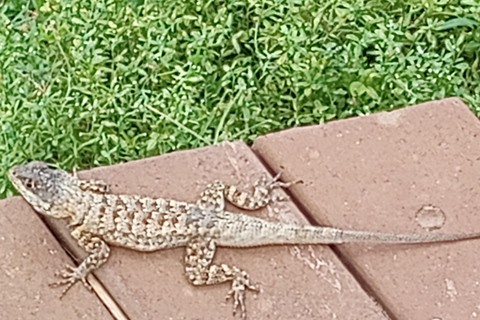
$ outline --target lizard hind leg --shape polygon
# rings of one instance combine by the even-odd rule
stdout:
[[[254,185],[253,194],[245,191],[240,191],[236,186],[225,186],[225,199],[237,207],[248,210],[256,210],[262,208],[275,201],[283,201],[287,199],[282,196],[274,195],[272,190],[279,188],[287,188],[294,184],[299,183],[300,180],[289,182],[284,182],[280,181],[281,173],[280,171],[273,179],[269,179],[264,172],[262,176]]]
[[[258,288],[252,285],[246,272],[234,266],[223,264],[218,265],[212,263],[216,247],[214,240],[204,239],[193,239],[187,245],[185,261],[185,269],[187,278],[192,285],[212,285],[230,281],[232,282],[232,286],[227,295],[227,299],[233,297],[233,315],[240,308],[242,319],[246,319],[245,292],[248,289],[258,291]]]
[[[209,208],[219,210],[224,210],[227,201],[239,208],[247,210],[256,210],[262,208],[275,201],[283,201],[287,199],[285,197],[272,194],[274,189],[281,188],[287,188],[294,184],[299,183],[300,180],[285,183],[280,181],[281,172],[272,179],[268,179],[266,174],[264,172],[260,179],[255,182],[253,192],[242,191],[237,187],[233,185],[228,185],[220,181],[216,181],[208,185],[206,189],[202,193],[200,198],[196,203],[202,208]]]
[[[209,184],[205,190],[202,193],[199,200],[197,201],[197,205],[202,208],[206,208],[215,209],[220,211],[225,209],[225,201],[224,192],[226,185],[218,180],[213,183]]]

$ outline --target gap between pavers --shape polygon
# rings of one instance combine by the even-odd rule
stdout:
[[[214,262],[235,265],[248,271],[253,282],[261,287],[261,293],[247,292],[246,305],[249,319],[319,319],[325,318],[350,319],[388,319],[384,312],[363,290],[353,277],[345,268],[328,246],[274,246],[245,249],[219,248]],[[184,248],[164,250],[153,253],[142,253],[120,248],[112,248],[112,253],[108,262],[94,273],[131,319],[233,319],[231,301],[225,302],[226,293],[230,288],[229,284],[195,287],[187,282],[183,270]],[[121,193],[170,198],[192,202],[196,201],[208,183],[218,179],[248,189],[266,170],[247,145],[241,142],[234,142],[188,151],[183,151],[138,161],[80,172],[79,176],[86,179],[92,178],[105,180],[111,184],[113,193]],[[306,220],[290,201],[275,203],[263,210],[249,213],[274,221],[295,222],[306,224]],[[65,239],[68,250],[79,256],[84,256],[83,252],[76,247],[65,227],[55,221],[49,223],[59,239]],[[52,261],[48,261],[50,269],[61,267]],[[77,284],[73,290],[85,290],[81,284]],[[33,211],[27,207],[28,214],[34,215]],[[240,211],[229,205],[231,211]]]
[[[22,199],[16,197],[0,201],[0,318],[7,320],[19,319],[26,320],[32,319],[65,320],[88,320],[113,319],[102,303],[96,296],[80,286],[71,289],[71,292],[60,301],[60,291],[49,288],[48,284],[58,280],[54,277],[54,273],[66,264],[72,264],[72,260],[67,255],[38,216],[34,214],[30,206]]]
[[[480,142],[480,122],[460,99],[450,98],[393,111],[357,118],[333,122],[323,125],[292,129],[259,137],[252,146],[254,150],[273,171],[283,170],[287,179],[302,179],[305,184],[293,186],[290,191],[295,201],[317,224],[359,230],[394,232],[429,232],[426,228],[439,229],[431,232],[452,233],[480,232]],[[478,266],[480,239],[462,242],[422,245],[375,245],[348,244],[336,246],[339,254],[369,292],[380,301],[390,315],[396,319],[474,319],[480,315],[480,271]]]

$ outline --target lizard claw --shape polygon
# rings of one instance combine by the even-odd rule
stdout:
[[[295,184],[302,183],[303,183],[303,181],[299,179],[300,180],[297,180],[289,182],[285,182],[279,181],[281,177],[282,173],[282,171],[281,171],[269,182],[264,185],[270,189],[279,188],[287,188]]]
[[[92,289],[91,285],[87,282],[86,278],[86,274],[77,267],[73,267],[69,265],[66,265],[65,268],[55,273],[55,276],[62,278],[62,280],[49,284],[50,287],[56,287],[65,286],[65,287],[60,296],[60,300],[67,292],[77,281],[81,280],[85,287],[91,291]]]
[[[244,270],[235,275],[235,277],[232,282],[232,289],[228,293],[226,297],[226,301],[233,297],[233,315],[235,316],[238,309],[240,308],[241,312],[241,316],[243,320],[247,319],[246,318],[245,298],[245,294],[246,288],[258,292],[259,290],[257,287],[251,284],[247,274]]]
[[[287,188],[295,184],[304,182],[301,180],[297,180],[290,182],[284,182],[280,181],[281,175],[282,175],[282,171],[280,171],[274,178],[269,181],[268,182],[267,176],[265,173],[261,176],[263,177],[255,183],[255,186],[259,188],[264,188],[267,190],[272,190],[278,188]]]

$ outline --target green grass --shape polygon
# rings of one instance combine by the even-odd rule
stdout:
[[[241,139],[250,142],[259,135],[289,127],[317,123],[401,107],[448,96],[460,96],[478,113],[480,109],[479,52],[480,48],[480,5],[478,0],[449,1],[443,0],[370,1],[338,0],[237,0],[158,1],[70,0],[2,1],[0,12],[0,198],[11,195],[14,188],[7,182],[6,171],[13,165],[37,158],[57,164],[65,168],[85,168],[152,156],[178,149],[193,148],[225,140]]]

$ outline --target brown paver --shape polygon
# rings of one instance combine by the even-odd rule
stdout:
[[[25,320],[34,319],[64,320],[113,319],[102,303],[97,297],[80,286],[73,288],[69,294],[59,301],[59,292],[48,287],[48,284],[56,280],[54,276],[55,271],[71,261],[41,220],[32,211],[29,204],[17,197],[0,201],[0,319],[10,320],[19,319]]]
[[[480,122],[459,99],[445,99],[391,112],[334,122],[323,125],[293,129],[257,138],[253,148],[272,169],[285,171],[285,177],[304,180],[305,184],[296,186],[290,192],[318,224],[362,230],[405,232],[427,232],[424,227],[440,228],[434,232],[463,233],[480,231],[480,160]],[[422,245],[342,245],[338,247],[346,263],[351,265],[361,281],[373,292],[396,319],[476,319],[480,313],[480,273],[478,261],[480,254],[480,240],[457,243]],[[436,209],[418,210],[430,205]]]
[[[250,273],[253,281],[261,286],[262,291],[259,295],[248,291],[247,300],[247,310],[250,319],[387,319],[383,311],[363,290],[328,247],[324,246],[310,247],[283,247],[279,246],[247,249],[219,249],[215,261],[238,265]],[[113,248],[110,260],[96,274],[131,319],[236,319],[231,314],[232,304],[223,300],[229,288],[228,284],[206,287],[193,287],[186,280],[183,269],[184,248],[147,253],[141,253],[119,248]],[[112,183],[112,192],[174,198],[179,200],[196,201],[207,184],[217,179],[244,187],[251,186],[260,176],[264,168],[248,147],[244,143],[234,142],[195,150],[178,152],[153,158],[78,173],[81,177],[102,179]],[[274,220],[307,222],[291,202],[282,202],[262,211],[251,213]],[[60,228],[60,233],[65,233],[65,229]],[[52,268],[55,263],[49,261]]]

